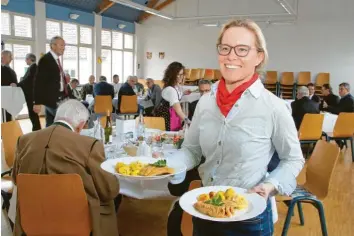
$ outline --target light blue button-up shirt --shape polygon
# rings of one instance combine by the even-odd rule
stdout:
[[[295,125],[292,117],[284,102],[264,88],[259,78],[245,91],[225,118],[220,111],[216,101],[217,83],[213,85],[211,93],[205,95],[200,99],[194,114],[192,123],[186,134],[182,149],[182,154],[178,151],[179,158],[187,165],[187,169],[191,169],[200,163],[202,154],[207,161],[198,168],[204,186],[217,185],[229,185],[249,189],[263,182],[272,183],[280,194],[290,195],[296,187],[296,178],[303,167],[304,160]],[[266,177],[268,164],[275,150],[279,153],[280,165]]]

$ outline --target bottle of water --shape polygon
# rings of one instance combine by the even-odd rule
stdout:
[[[137,137],[139,141],[143,141],[145,136],[145,129],[143,115],[142,111],[140,111],[139,118],[139,120],[137,128]]]

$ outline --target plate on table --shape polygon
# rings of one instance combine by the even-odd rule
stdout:
[[[193,216],[201,219],[220,222],[228,222],[241,221],[253,218],[261,214],[266,208],[266,200],[258,194],[254,193],[246,193],[246,189],[236,187],[228,186],[208,186],[191,190],[186,193],[181,197],[179,201],[180,205],[184,211]],[[241,210],[235,209],[233,214],[226,216],[222,218],[217,217],[213,217],[203,213],[197,210],[194,206],[198,201],[198,197],[199,197],[203,194],[208,194],[212,192],[216,193],[220,191],[226,191],[231,188],[237,194],[245,198],[248,204],[243,206]],[[218,206],[223,206],[221,202],[217,202]],[[218,198],[216,200],[222,200]],[[210,203],[210,201],[207,202]]]
[[[146,128],[145,129],[145,133],[161,133],[162,131],[158,129]]]
[[[173,172],[160,175],[152,176],[144,176],[134,173],[138,175],[130,175],[135,171],[140,172],[141,168],[140,165],[148,166],[150,164],[156,163],[157,161],[161,161],[161,159],[157,159],[149,157],[140,156],[136,157],[125,157],[107,160],[101,164],[101,168],[110,173],[115,175],[118,178],[132,179],[139,180],[150,180],[167,178],[172,176],[186,171],[186,165],[180,162],[172,160],[166,160],[166,168],[172,168]],[[118,173],[116,169],[117,163],[123,163],[124,165],[129,167],[129,175],[122,173]],[[132,163],[136,163],[133,166],[132,167]],[[127,173],[126,171],[123,172]]]

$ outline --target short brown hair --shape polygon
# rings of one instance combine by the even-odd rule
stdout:
[[[233,27],[240,27],[245,28],[249,30],[254,33],[256,40],[256,47],[258,52],[263,52],[264,56],[263,60],[260,64],[256,66],[256,70],[258,71],[262,69],[264,67],[268,60],[268,51],[267,51],[265,38],[260,27],[253,21],[249,19],[243,19],[241,20],[233,20],[224,25],[220,33],[217,41],[217,45],[221,44],[222,39],[226,30]]]

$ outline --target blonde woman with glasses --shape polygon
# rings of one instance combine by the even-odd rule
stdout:
[[[258,71],[264,66],[268,58],[265,39],[259,26],[251,20],[236,20],[227,24],[222,28],[217,44],[218,60],[222,78],[219,82],[213,85],[210,93],[202,96],[196,108],[192,123],[186,136],[182,148],[183,154],[176,154],[180,160],[184,161],[190,170],[200,163],[202,155],[207,159],[198,169],[202,182],[204,186],[215,186],[226,185],[244,188],[263,196],[267,202],[267,209],[255,218],[237,222],[212,222],[193,217],[194,236],[206,236],[273,235],[272,209],[269,197],[276,194],[290,195],[296,187],[296,178],[303,167],[304,161],[299,142],[295,125],[290,113],[283,101],[265,89],[259,78]],[[267,167],[275,151],[279,154],[280,163],[268,176]]]

